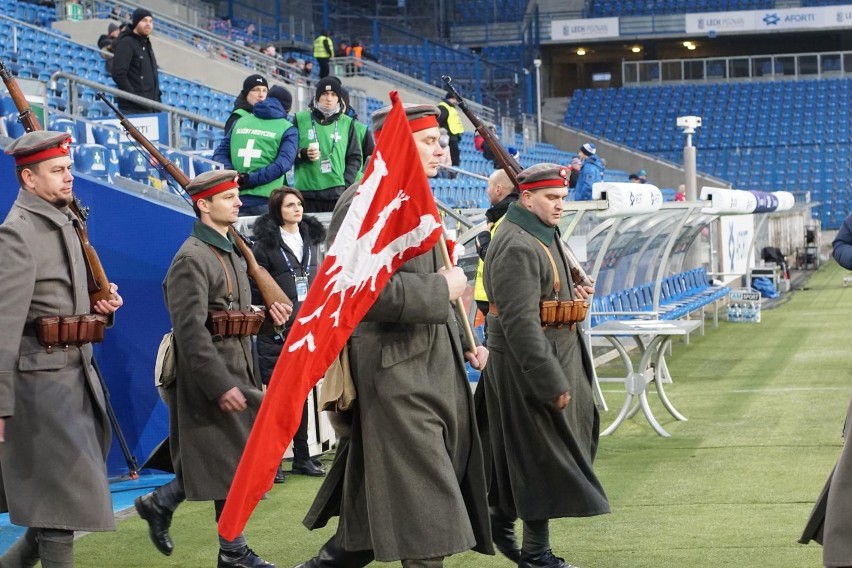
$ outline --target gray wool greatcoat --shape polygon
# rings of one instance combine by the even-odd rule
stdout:
[[[441,264],[436,248],[403,264],[391,278],[373,306],[350,338],[350,362],[357,395],[350,438],[342,440],[333,464],[304,522],[309,529],[325,526],[330,516],[340,514],[338,533],[346,550],[373,550],[378,562],[447,556],[470,549],[493,555],[488,518],[484,464],[473,412],[472,394],[463,365],[464,358],[457,323],[449,302],[446,280],[436,273]],[[346,190],[334,210],[328,240],[332,243],[358,185]]]
[[[250,337],[213,337],[205,326],[209,310],[247,310],[252,302],[245,263],[231,241],[199,221],[174,258],[164,281],[164,293],[173,328],[177,351],[177,373],[170,410],[170,445],[173,464],[182,476],[187,499],[200,501],[225,499],[263,397],[260,381],[254,371]],[[241,412],[224,412],[219,408],[218,397],[236,385],[247,399],[248,408]],[[216,247],[230,275],[233,299],[229,303],[227,281],[224,267],[211,249],[211,245]]]
[[[90,313],[86,273],[81,245],[67,214],[34,194],[22,189],[0,230],[0,330],[0,416],[6,417],[5,441],[0,444],[0,511],[8,511],[14,524],[32,527],[92,531],[115,530],[115,524],[105,466],[111,435],[101,384],[91,365],[92,345],[55,349],[49,355],[26,325],[42,315],[66,315]]]
[[[546,225],[519,203],[513,203],[490,243],[484,265],[484,284],[489,300],[496,305],[499,315],[487,315],[489,357],[484,384],[494,472],[488,499],[507,513],[532,521],[563,517],[577,517],[599,515],[611,511],[606,496],[592,466],[598,444],[599,418],[593,397],[591,360],[578,331],[567,327],[542,329],[538,302],[554,299],[554,274],[550,259],[540,243],[544,243],[552,255],[559,273],[562,300],[572,300],[573,287],[560,246],[558,232]],[[570,402],[563,411],[550,405],[563,392],[570,392]]]
[[[813,540],[823,545],[823,561],[825,567],[843,567],[852,566],[852,445],[849,440],[852,423],[852,400],[850,400],[844,431],[845,442],[839,459],[828,479],[809,518],[804,533],[798,542],[806,544]]]

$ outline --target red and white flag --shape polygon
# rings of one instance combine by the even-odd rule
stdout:
[[[360,186],[290,331],[270,380],[270,384],[233,480],[219,524],[219,535],[231,541],[240,534],[261,497],[268,491],[285,450],[298,428],[306,396],[327,370],[394,272],[405,262],[431,249],[441,236],[441,222],[402,103],[394,90],[390,95],[392,106]]]

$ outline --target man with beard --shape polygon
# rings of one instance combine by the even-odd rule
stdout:
[[[68,133],[37,131],[23,135],[5,150],[14,158],[21,190],[0,231],[0,281],[4,282],[0,302],[0,388],[0,511],[9,512],[11,522],[29,529],[0,559],[2,567],[34,566],[40,560],[43,568],[67,568],[73,566],[73,531],[115,531],[114,517],[105,464],[111,435],[103,387],[92,365],[92,341],[101,340],[106,321],[123,304],[114,284],[110,284],[111,299],[91,304],[88,292],[86,263],[80,239],[75,229],[76,218],[71,211],[73,177]],[[77,323],[92,312],[101,317],[99,339]],[[75,336],[65,344],[52,341],[60,338],[60,320]]]
[[[338,78],[329,76],[320,80],[317,85],[315,98],[310,107],[296,114],[294,119],[299,135],[299,148],[294,167],[295,187],[301,191],[305,201],[305,213],[332,212],[338,199],[355,180],[362,163],[361,146],[352,118],[346,115],[346,106],[342,99],[342,86]]]

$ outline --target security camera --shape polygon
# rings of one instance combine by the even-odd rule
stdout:
[[[534,67],[538,68],[539,67],[541,66],[542,62],[542,60],[540,59],[534,59],[533,62]]]
[[[677,117],[676,121],[677,127],[683,129],[685,134],[693,134],[695,131],[695,129],[701,127],[702,123],[701,117],[697,116],[680,116],[682,117]]]

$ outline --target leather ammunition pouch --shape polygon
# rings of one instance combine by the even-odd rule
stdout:
[[[208,314],[206,325],[212,336],[231,337],[239,337],[256,335],[260,329],[261,325],[265,319],[265,315],[261,312],[233,310],[211,310]]]
[[[108,317],[101,314],[85,314],[81,315],[61,316],[42,316],[35,319],[34,324],[35,334],[39,343],[47,349],[48,353],[52,352],[55,347],[60,346],[66,349],[70,346],[79,346],[88,343],[96,343],[103,340],[106,326],[108,322]]]
[[[564,301],[554,300],[540,302],[540,315],[542,327],[554,327],[559,328],[563,326],[568,326],[573,330],[576,324],[584,320],[589,307],[589,303],[583,300]]]

